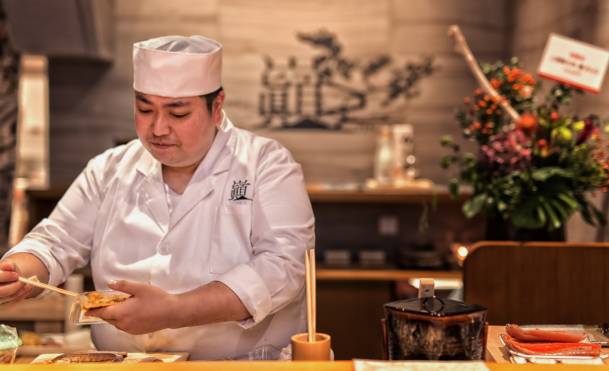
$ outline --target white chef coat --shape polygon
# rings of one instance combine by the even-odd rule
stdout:
[[[227,359],[241,357],[260,346],[271,345],[280,348],[288,345],[291,334],[305,331],[306,313],[304,302],[304,251],[314,246],[314,218],[300,167],[285,148],[276,142],[237,128],[225,117],[209,151],[195,172],[185,191],[169,213],[160,163],[151,156],[138,140],[109,150],[91,160],[67,191],[49,217],[43,220],[17,245],[7,253],[28,252],[40,258],[50,272],[50,285],[63,283],[72,271],[90,262],[96,290],[107,289],[109,281],[121,279],[149,283],[172,293],[183,293],[215,280],[224,283],[236,293],[252,316],[250,320],[164,330],[144,335],[130,335],[108,324],[92,326],[93,339],[98,349],[129,351],[187,351],[193,359]]]

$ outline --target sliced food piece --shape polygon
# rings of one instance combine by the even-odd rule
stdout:
[[[566,342],[573,343],[580,342],[586,339],[586,334],[582,332],[572,332],[537,329],[526,329],[514,324],[507,324],[505,327],[507,334],[516,340],[528,342]]]
[[[89,352],[85,352],[65,353],[58,356],[52,359],[49,363],[88,363],[111,362],[122,362],[127,355],[127,353],[121,352],[101,352],[91,351]]]
[[[85,294],[81,296],[80,301],[81,308],[84,310],[88,310],[90,309],[104,307],[120,303],[130,297],[130,295],[122,293],[106,293],[97,291],[93,291]]]
[[[569,356],[585,356],[596,357],[600,356],[601,348],[600,344],[583,343],[549,342],[521,342],[508,335],[503,335],[503,340],[505,344],[510,350],[521,353],[530,355]]]

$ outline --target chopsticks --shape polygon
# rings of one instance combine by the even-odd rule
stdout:
[[[35,276],[29,278],[19,277],[19,281],[27,284],[41,288],[46,289],[57,292],[61,294],[73,297],[78,297],[79,293],[59,288],[58,287],[42,283]]]
[[[308,338],[308,342],[315,342],[316,326],[316,279],[315,256],[315,249],[310,249],[305,252],[305,268],[306,290],[307,318]]]

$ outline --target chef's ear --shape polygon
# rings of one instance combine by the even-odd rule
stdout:
[[[216,124],[218,127],[221,123],[222,119],[222,110],[224,102],[225,97],[225,93],[223,89],[218,92],[218,94],[216,97],[213,102],[212,109],[213,120]]]

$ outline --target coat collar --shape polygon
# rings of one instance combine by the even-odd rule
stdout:
[[[201,162],[192,177],[176,208],[172,213],[170,227],[175,227],[182,219],[189,212],[202,200],[208,196],[214,191],[217,177],[220,174],[228,170],[230,166],[232,158],[229,146],[229,141],[234,127],[223,111],[223,121],[219,128],[213,143],[205,157]]]
[[[148,200],[147,203],[151,213],[159,226],[166,231],[168,227],[172,228],[179,223],[186,214],[190,211],[202,200],[213,192],[217,175],[221,174],[229,169],[232,160],[230,139],[232,137],[234,126],[223,111],[223,118],[210,149],[197,168],[171,216],[169,214],[163,188],[162,164],[157,160],[145,149],[136,165],[136,170],[145,177],[140,190],[144,192]]]

